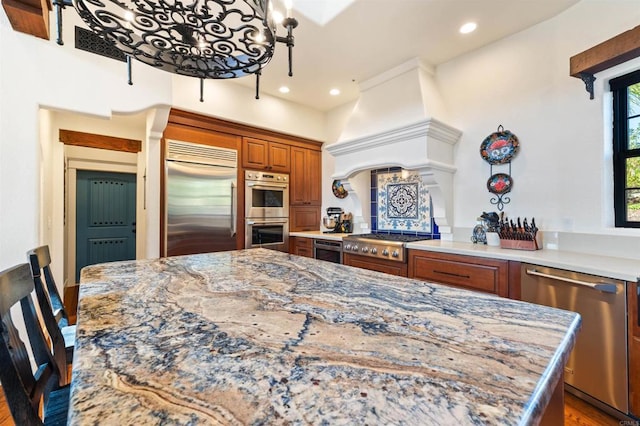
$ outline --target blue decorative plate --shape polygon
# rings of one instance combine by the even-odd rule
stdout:
[[[348,192],[343,186],[339,180],[334,180],[332,185],[332,189],[333,193],[337,198],[341,199],[345,198],[348,194]]]
[[[495,132],[488,136],[482,143],[480,147],[480,153],[483,159],[492,165],[508,163],[517,154],[519,146],[518,138],[508,130],[500,130],[502,126],[500,126],[497,132]]]
[[[487,182],[487,188],[489,192],[498,195],[504,194],[510,192],[513,185],[513,179],[508,174],[504,173],[496,173],[489,178]]]

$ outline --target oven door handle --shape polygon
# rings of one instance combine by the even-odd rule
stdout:
[[[247,187],[251,188],[260,189],[265,189],[267,190],[276,188],[279,189],[286,189],[288,186],[288,184],[285,184],[271,183],[267,185],[255,182],[247,182]]]
[[[264,219],[257,220],[253,219],[246,219],[245,223],[248,225],[284,225],[288,224],[288,219],[283,219],[275,218],[273,219],[268,218]]]

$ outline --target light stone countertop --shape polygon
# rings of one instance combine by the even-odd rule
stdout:
[[[534,251],[507,249],[503,249],[499,247],[467,242],[455,242],[439,240],[425,240],[416,242],[407,243],[405,247],[412,249],[481,257],[516,261],[596,275],[633,282],[637,281],[640,277],[640,260],[590,254],[558,250],[545,249]],[[308,232],[294,232],[289,235],[310,238],[340,240],[345,236],[354,234],[323,234],[319,231],[310,231]]]
[[[246,250],[102,264],[82,269],[69,420],[70,425],[101,424],[453,424],[536,425],[558,382],[580,326],[579,314],[489,295],[432,284],[264,249]]]
[[[321,231],[305,231],[301,232],[290,232],[290,236],[318,239],[328,240],[335,241],[341,241],[345,237],[354,234],[348,233],[324,233]]]
[[[507,249],[503,249],[499,247],[462,242],[454,242],[438,240],[427,240],[405,244],[407,248],[453,254],[457,254],[516,261],[596,275],[622,280],[635,282],[640,276],[640,260],[603,256],[558,250],[545,249],[534,251]]]

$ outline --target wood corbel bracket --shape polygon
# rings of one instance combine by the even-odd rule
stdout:
[[[640,56],[640,26],[638,26],[578,54],[570,57],[570,76],[580,78],[584,83],[587,91],[590,95],[590,99],[594,99],[594,89],[593,84],[595,80],[595,74],[599,72],[630,60]]]

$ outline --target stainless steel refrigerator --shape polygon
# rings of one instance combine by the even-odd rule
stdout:
[[[166,256],[233,250],[237,249],[237,151],[229,149],[172,140],[168,140],[165,167],[165,252]]]

